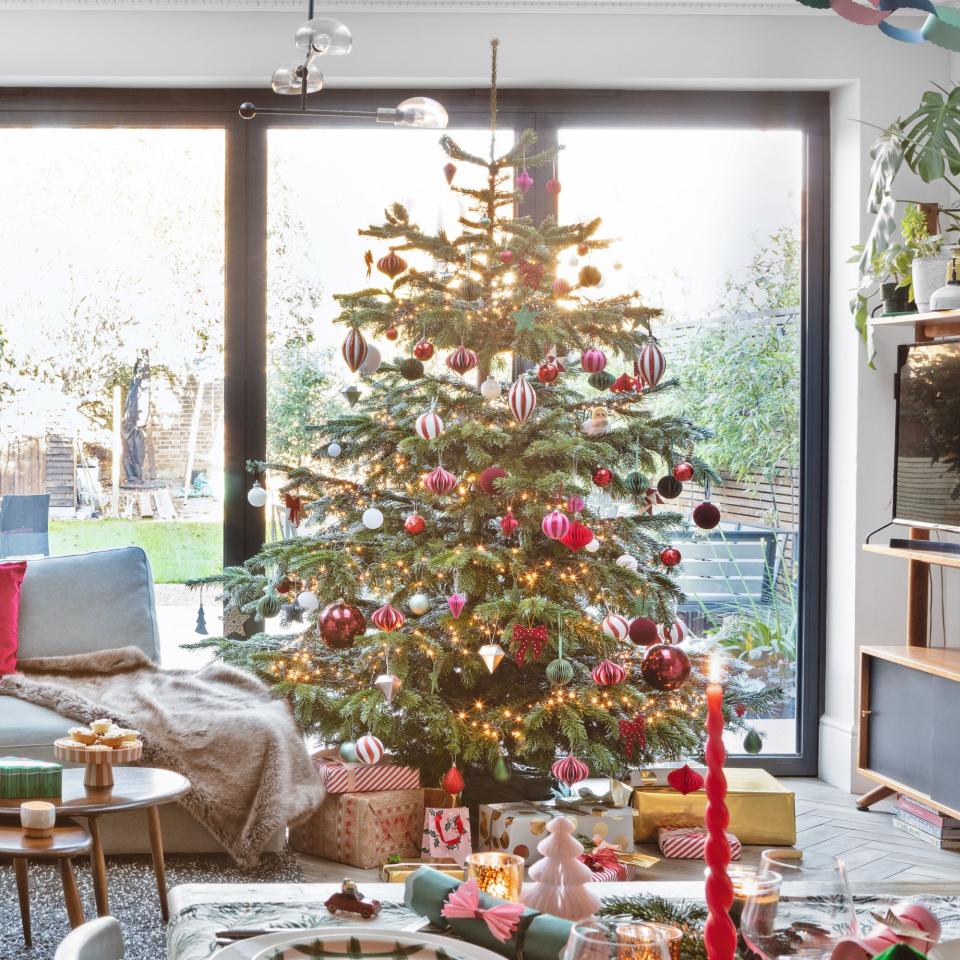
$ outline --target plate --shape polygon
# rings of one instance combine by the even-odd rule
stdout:
[[[254,960],[315,960],[319,957],[329,960],[466,960],[457,949],[461,942],[447,938],[443,945],[426,943],[422,938],[403,936],[399,930],[396,934],[366,931],[354,936],[346,935],[342,932],[295,937],[296,941],[266,947]]]
[[[277,947],[317,940],[329,943],[332,951],[338,941],[348,941],[352,936],[364,942],[376,938],[383,944],[422,945],[438,948],[428,954],[421,954],[417,960],[439,957],[441,947],[446,956],[462,960],[504,960],[500,955],[476,945],[435,934],[365,925],[361,926],[329,926],[307,930],[285,930],[230,944],[214,955],[210,960],[266,960]],[[325,958],[330,958],[333,953],[324,953]]]

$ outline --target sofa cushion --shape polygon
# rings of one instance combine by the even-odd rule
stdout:
[[[141,548],[133,546],[76,555],[29,560],[21,591],[18,658],[71,655],[135,645],[155,661],[160,656],[152,575],[146,555]]]
[[[69,728],[76,725],[75,721],[68,720],[50,709],[11,697],[0,696],[0,755],[18,756],[51,761],[55,761],[53,745],[55,739],[65,736]]]
[[[0,675],[15,671],[18,645],[18,627],[21,587],[26,568],[26,561],[0,564]]]

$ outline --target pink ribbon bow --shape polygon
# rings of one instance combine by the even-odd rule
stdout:
[[[450,919],[482,919],[496,939],[502,942],[508,941],[518,928],[519,920],[525,909],[521,904],[508,902],[500,903],[490,908],[481,908],[479,900],[480,891],[475,880],[469,880],[461,885],[451,893],[441,912],[443,917]]]
[[[618,858],[619,846],[610,844],[600,839],[592,850],[584,853],[578,859],[585,864],[594,872],[600,872],[617,866],[619,862]]]

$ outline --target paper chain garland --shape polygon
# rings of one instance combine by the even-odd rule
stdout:
[[[869,0],[869,4],[852,0],[797,0],[800,4],[817,9],[830,9],[848,21],[865,26],[876,26],[886,35],[901,42],[914,43],[930,42],[949,50],[960,52],[960,9],[943,5],[937,6],[929,0]],[[900,10],[913,10],[929,14],[921,29],[911,29],[895,26],[886,21],[891,15]]]

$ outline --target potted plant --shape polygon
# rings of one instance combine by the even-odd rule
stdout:
[[[915,204],[908,204],[901,225],[901,232],[905,242],[905,247],[912,255],[911,273],[912,287],[912,297],[920,312],[927,312],[930,308],[931,294],[945,283],[946,270],[951,258],[942,254],[943,236],[935,230],[932,236],[929,231],[928,220],[921,208]]]

